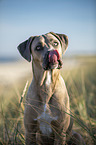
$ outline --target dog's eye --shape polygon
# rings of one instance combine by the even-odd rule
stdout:
[[[44,49],[43,48],[42,46],[41,46],[37,46],[35,50],[39,51]]]
[[[58,46],[58,42],[54,42],[53,44],[54,46]]]

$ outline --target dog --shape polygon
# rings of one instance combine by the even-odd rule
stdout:
[[[46,33],[48,34],[37,36],[32,36],[27,40],[21,43],[18,47],[18,49],[20,53],[26,60],[30,62],[32,61],[33,79],[28,91],[26,98],[24,115],[25,137],[25,139],[26,145],[58,145],[64,145],[70,143],[69,138],[72,142],[73,137],[74,138],[80,141],[78,141],[73,144],[82,144],[82,140],[80,135],[76,133],[72,133],[72,128],[73,122],[70,116],[70,109],[69,98],[65,84],[63,79],[60,74],[60,70],[62,67],[62,54],[64,54],[68,46],[68,37],[64,34],[60,34],[52,32]]]

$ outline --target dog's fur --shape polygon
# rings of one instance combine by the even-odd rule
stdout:
[[[38,36],[33,36],[18,46],[19,51],[24,58],[28,61],[30,62],[32,57],[33,79],[28,91],[26,99],[24,117],[25,132],[26,144],[29,145],[37,144],[39,145],[44,144],[52,145],[50,144],[59,145],[65,145],[68,141],[69,139],[72,135],[72,125],[73,125],[72,121],[70,117],[70,111],[69,98],[65,84],[60,74],[60,69],[62,66],[62,55],[66,50],[68,46],[68,37],[65,35],[51,32],[44,35]],[[50,67],[48,67],[49,63],[47,53],[53,50],[57,50],[60,56],[60,58],[56,64],[50,64]],[[82,141],[81,136],[75,133],[75,141],[79,139],[76,144],[82,144]],[[73,140],[71,138],[71,143],[72,141],[74,142]],[[71,145],[70,140],[69,142]]]

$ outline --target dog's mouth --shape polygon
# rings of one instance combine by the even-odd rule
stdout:
[[[51,51],[47,51],[47,52],[44,57],[43,62],[43,69],[45,70],[54,69],[58,69],[62,68],[62,64],[63,64],[58,51],[57,50],[53,50]]]

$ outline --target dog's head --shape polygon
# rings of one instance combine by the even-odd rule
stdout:
[[[61,58],[63,53],[64,53],[68,46],[68,38],[67,36],[63,34],[59,34],[51,32],[44,35],[38,36],[33,36],[31,37],[27,40],[22,43],[18,46],[18,49],[20,53],[26,60],[30,62],[31,60],[31,55],[32,57],[34,62],[38,64],[39,64],[40,67],[44,67],[42,68],[46,70],[57,68],[61,68],[62,67],[62,63]]]

